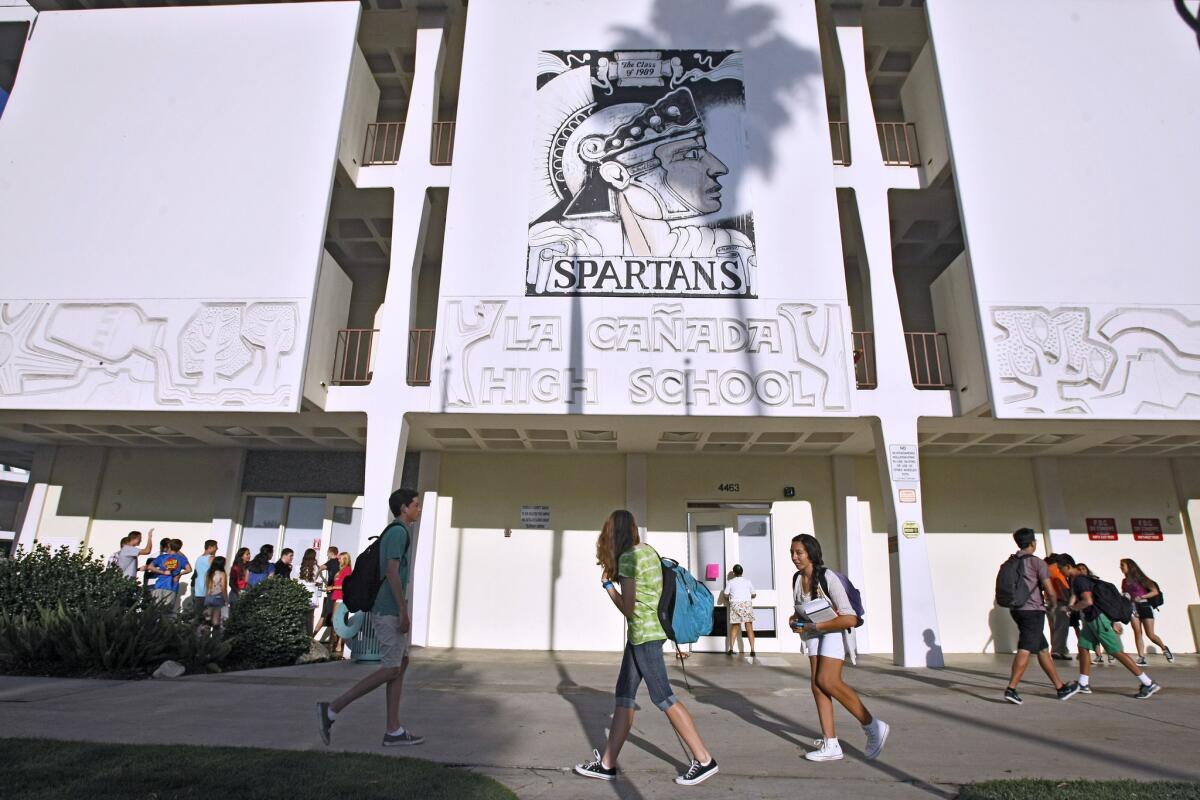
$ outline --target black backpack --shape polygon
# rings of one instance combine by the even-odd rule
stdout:
[[[1024,559],[1036,557],[1031,554],[1013,554],[1001,566],[998,572],[996,580],[995,601],[998,606],[1014,609],[1019,609],[1028,601],[1031,595],[1031,590],[1025,577],[1022,565]]]
[[[1131,601],[1120,594],[1116,587],[1112,584],[1092,576],[1093,586],[1092,592],[1093,602],[1099,610],[1113,622],[1129,623],[1132,617],[1133,605]]]
[[[349,612],[371,611],[375,603],[379,589],[385,579],[380,569],[380,546],[383,538],[393,526],[403,526],[401,522],[391,522],[379,536],[371,537],[371,544],[358,556],[351,574],[342,582],[343,602]],[[411,535],[405,549],[411,543]]]
[[[1154,609],[1160,608],[1164,602],[1164,596],[1160,587],[1158,589],[1158,593],[1147,601],[1149,606]]]

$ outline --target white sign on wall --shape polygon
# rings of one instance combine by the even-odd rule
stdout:
[[[889,445],[889,451],[892,480],[898,482],[919,482],[919,470],[918,449],[916,445]]]
[[[520,507],[520,517],[521,527],[527,529],[549,529],[551,517],[550,511],[550,507],[546,505],[524,505]]]
[[[739,180],[746,156],[741,52],[690,50],[637,51],[547,51],[539,52],[536,131],[526,275],[526,295],[699,296],[756,297],[753,220],[745,197],[729,198],[721,179]]]

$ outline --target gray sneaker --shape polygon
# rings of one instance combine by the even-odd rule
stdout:
[[[317,711],[319,727],[319,735],[324,744],[328,746],[330,743],[330,738],[331,728],[334,721],[328,717],[328,713],[330,704],[326,702],[317,702]]]
[[[421,736],[416,736],[406,729],[402,734],[394,735],[388,733],[383,737],[382,746],[413,746],[422,744],[425,739]]]
[[[1161,686],[1155,682],[1153,682],[1149,685],[1142,685],[1136,695],[1135,694],[1136,699],[1146,699],[1150,697],[1161,689]]]
[[[1086,685],[1080,684],[1079,693],[1081,694],[1085,694],[1089,695],[1093,693],[1090,685]]]

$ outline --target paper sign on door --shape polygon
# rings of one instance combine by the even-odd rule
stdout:
[[[715,581],[719,579],[719,564],[715,563],[706,564],[706,581]]]

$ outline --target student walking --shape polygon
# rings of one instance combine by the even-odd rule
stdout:
[[[1092,663],[1098,665],[1103,665],[1106,663],[1104,657],[1097,648],[1094,652],[1093,656]],[[1092,577],[1092,574],[1087,564],[1080,562],[1076,565],[1081,574],[1088,577]],[[1108,656],[1108,663],[1113,663],[1114,659],[1110,653]],[[1078,620],[1081,627],[1083,618],[1079,616]],[[1118,642],[1120,641],[1119,630],[1116,637]],[[1077,640],[1080,632],[1081,631],[1077,630]],[[1087,684],[1083,684],[1085,688]]]
[[[320,620],[314,633],[318,640],[326,638],[325,633],[332,636],[332,623],[334,603],[332,595],[332,588],[340,567],[337,548],[332,546],[327,549],[327,559],[321,566],[320,582],[322,586],[324,596],[322,600]]]
[[[117,554],[117,565],[128,579],[136,579],[137,573],[146,567],[138,567],[138,558],[148,555],[152,549],[152,536],[154,529],[150,528],[146,536],[146,545],[142,548],[141,543],[143,537],[141,531],[131,531],[122,541],[121,546]]]
[[[1013,659],[1009,681],[1003,696],[1007,702],[1018,705],[1024,701],[1016,689],[1028,666],[1030,656],[1034,655],[1039,665],[1054,686],[1058,700],[1068,700],[1081,690],[1077,682],[1066,683],[1060,679],[1048,649],[1048,644],[1044,634],[1047,614],[1055,615],[1056,595],[1046,564],[1033,553],[1036,547],[1036,534],[1031,528],[1021,528],[1012,534],[1018,550],[1000,569],[997,581],[997,603],[1008,607],[1012,618],[1018,629],[1018,649]]]
[[[633,724],[638,687],[645,680],[652,702],[662,711],[691,754],[690,766],[674,780],[679,785],[695,785],[719,772],[717,763],[705,746],[688,711],[673,693],[667,676],[663,650],[667,635],[658,617],[658,606],[663,590],[661,559],[653,548],[641,542],[636,521],[628,510],[616,510],[607,518],[597,541],[597,561],[602,567],[601,587],[627,621],[627,642],[616,686],[613,720],[604,753],[593,749],[593,759],[575,766],[575,772],[582,776],[612,781],[616,778],[618,757]]]
[[[1054,593],[1054,602],[1047,612],[1047,617],[1051,634],[1051,656],[1053,660],[1072,660],[1068,644],[1068,634],[1072,628],[1077,626],[1077,622],[1073,625],[1069,608],[1070,602],[1070,583],[1059,567],[1057,554],[1052,554],[1044,559]]]
[[[1141,684],[1136,699],[1147,699],[1161,689],[1123,650],[1120,639],[1121,623],[1115,621],[1101,608],[1102,596],[1120,601],[1120,597],[1115,588],[1093,576],[1085,574],[1069,555],[1064,554],[1059,557],[1063,572],[1072,580],[1072,590],[1075,601],[1071,607],[1081,613],[1082,625],[1079,637],[1080,663],[1080,691],[1090,695],[1090,672],[1092,664],[1089,651],[1094,651],[1101,646],[1135,676]]]
[[[282,577],[286,579],[291,577],[292,568],[294,556],[294,551],[290,548],[284,548],[281,552],[279,560],[274,565],[274,574]]]
[[[1157,584],[1146,576],[1136,562],[1128,558],[1122,558],[1119,563],[1124,576],[1120,590],[1133,601],[1135,612],[1131,619],[1138,656],[1135,663],[1142,667],[1147,664],[1145,657],[1145,645],[1143,634],[1159,647],[1168,662],[1174,662],[1174,654],[1155,633],[1155,607],[1162,603],[1162,594]]]
[[[271,561],[274,549],[271,544],[261,546],[259,553],[247,565],[247,587],[254,587],[274,574],[275,568]]]
[[[756,593],[750,580],[743,576],[744,569],[740,564],[734,566],[732,570],[734,577],[727,582],[726,591],[728,622],[728,644],[727,655],[732,655],[736,644],[740,653],[744,655],[744,648],[741,641],[740,629],[744,624],[749,642],[751,657],[755,657],[755,638],[753,626],[754,614],[752,601]]]
[[[330,743],[331,728],[338,716],[348,705],[382,685],[386,685],[386,731],[382,741],[383,746],[409,746],[423,744],[424,737],[416,735],[401,725],[399,712],[404,676],[409,663],[408,651],[411,622],[406,595],[409,576],[408,552],[411,536],[410,530],[420,515],[420,498],[414,490],[402,488],[392,493],[388,504],[395,518],[385,529],[379,540],[379,571],[382,576],[371,611],[374,630],[382,649],[381,666],[331,702],[317,703],[319,733],[326,746]]]
[[[247,568],[251,558],[251,550],[247,547],[241,547],[236,553],[228,574],[229,594],[229,604],[232,605],[237,599],[241,592],[248,587],[248,575]]]
[[[343,654],[343,641],[338,635],[332,624],[332,620],[339,605],[343,603],[344,593],[344,582],[353,573],[350,553],[341,552],[338,558],[339,568],[331,588],[330,595],[332,603],[330,614],[330,626],[332,633],[331,650],[339,659]]]
[[[224,557],[216,556],[212,560],[205,577],[203,606],[207,614],[209,623],[213,631],[220,628],[228,597],[228,577],[226,573],[226,561]]]
[[[822,730],[822,739],[818,740],[819,749],[806,753],[805,758],[812,761],[829,761],[842,759],[843,752],[835,730],[833,700],[837,700],[861,725],[866,736],[865,756],[869,760],[877,758],[882,751],[890,731],[888,724],[872,716],[857,694],[842,678],[844,660],[854,653],[854,629],[860,622],[840,578],[828,579],[820,544],[816,538],[807,534],[800,534],[791,540],[791,559],[799,573],[793,581],[796,612],[788,621],[795,633],[802,636],[810,661],[811,685]],[[834,619],[818,622],[803,622],[801,612],[803,604],[819,598],[825,599],[836,615]]]
[[[181,553],[182,541],[178,539],[168,540],[167,551],[154,560],[148,567],[148,571],[156,575],[152,597],[167,608],[167,617],[176,618],[180,612],[179,593],[181,576],[192,572],[192,567],[187,558]]]

